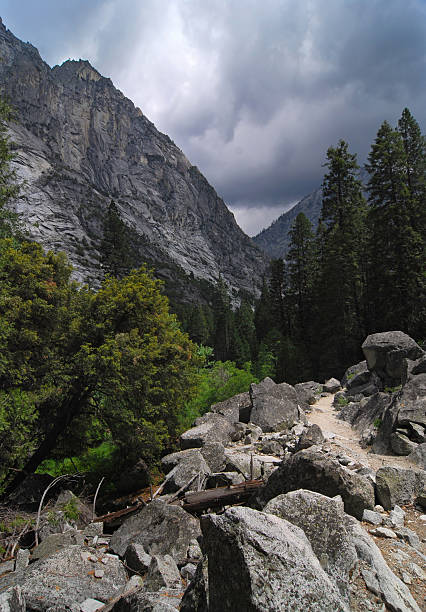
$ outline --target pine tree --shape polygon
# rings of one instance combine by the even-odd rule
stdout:
[[[321,254],[319,280],[317,293],[320,311],[317,323],[317,336],[322,347],[322,374],[327,375],[333,371],[338,372],[358,358],[359,348],[365,334],[363,304],[364,283],[362,262],[365,231],[365,206],[356,155],[349,153],[347,142],[340,140],[337,146],[328,148],[326,166],[328,170],[323,179],[322,236],[323,243],[317,248]]]
[[[115,202],[111,201],[109,206],[104,224],[104,231],[100,249],[101,251],[101,262],[106,275],[111,275],[112,277],[121,278],[130,272],[134,264],[134,255],[132,251],[130,238],[131,230],[122,220]]]
[[[219,277],[216,287],[213,303],[214,329],[214,352],[216,360],[226,361],[231,355],[231,349],[233,338],[233,315],[226,285],[222,277]]]
[[[423,275],[425,266],[424,233],[422,226],[416,227],[421,207],[424,207],[424,195],[421,202],[421,179],[418,169],[424,161],[424,148],[423,161],[416,158],[414,151],[419,148],[412,144],[417,139],[411,137],[416,130],[408,111],[403,113],[400,124],[400,132],[394,129],[385,121],[380,128],[371,149],[366,167],[370,175],[368,184],[370,208],[369,212],[370,242],[368,275],[369,297],[371,304],[371,316],[370,329],[376,331],[392,329],[399,329],[413,335],[421,334],[424,321],[425,288]]]

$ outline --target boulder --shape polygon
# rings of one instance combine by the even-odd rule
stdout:
[[[326,393],[334,393],[340,390],[341,388],[341,383],[335,378],[331,378],[325,382],[323,386],[323,391]]]
[[[358,363],[348,368],[347,369],[341,381],[341,387],[348,387],[348,383],[350,383],[356,376],[369,371],[368,368],[367,363],[364,359],[364,361]]]
[[[208,612],[208,568],[207,559],[198,563],[195,575],[188,586],[183,596],[180,609],[180,612]]]
[[[298,399],[295,389],[286,383],[282,383],[277,385],[268,378],[258,384],[251,383],[250,388],[250,395],[252,403],[251,422],[261,427],[264,432],[279,431],[285,429],[289,429],[299,420]]]
[[[203,447],[207,442],[218,442],[225,444],[230,443],[234,430],[234,426],[225,417],[220,414],[214,413],[208,413],[196,420],[196,426],[188,430],[181,435],[180,440],[181,448],[183,449]]]
[[[232,471],[230,472],[226,472],[214,473],[210,475],[207,479],[206,484],[206,489],[216,488],[218,487],[229,486],[234,484],[238,484],[244,481],[243,475],[238,472]]]
[[[390,404],[392,398],[386,393],[376,393],[369,398],[365,398],[357,403],[351,403],[341,410],[338,418],[350,422],[353,428],[361,434],[360,445],[364,447],[371,445],[376,441],[386,410]]]
[[[321,429],[318,425],[314,424],[308,427],[302,434],[299,440],[298,445],[298,450],[306,449],[314,445],[322,444],[325,440]]]
[[[426,473],[421,470],[416,470],[406,469],[398,467],[384,466],[377,471],[376,476],[376,493],[378,502],[387,510],[391,510],[397,503],[400,506],[413,502],[426,486]]]
[[[111,608],[107,608],[112,612],[176,612],[179,608],[182,596],[182,589],[174,589],[164,588],[154,592],[143,589],[142,586],[125,593]]]
[[[124,470],[120,475],[120,479],[116,480],[117,491],[119,494],[124,495],[135,492],[148,486],[150,482],[150,476],[148,467],[143,459],[139,459],[134,465]]]
[[[317,492],[330,497],[341,495],[344,503],[345,512],[352,515],[361,520],[364,509],[373,509],[375,504],[374,488],[371,482],[365,477],[358,474],[343,466],[336,460],[325,455],[313,448],[300,451],[290,457],[285,461],[272,473],[263,489],[257,496],[253,502],[257,507],[263,508],[269,500],[281,494],[302,488]]]
[[[426,373],[422,373],[415,375],[410,375],[408,379],[397,397],[398,412],[397,419],[398,426],[405,426],[412,422],[420,425],[426,428]]]
[[[407,425],[409,433],[409,438],[416,443],[421,444],[425,442],[425,426],[409,421]]]
[[[172,453],[165,456],[161,459],[161,464],[162,470],[166,475],[177,466],[181,461],[185,460],[189,457],[198,456],[200,452],[200,448],[192,448]]]
[[[416,449],[411,452],[408,458],[411,462],[417,465],[424,470],[426,470],[426,443],[422,443],[417,446]]]
[[[144,583],[145,590],[155,592],[163,588],[172,589],[179,589],[183,586],[179,570],[175,561],[171,556],[167,554],[163,556],[159,555],[153,555]]]
[[[219,442],[207,442],[201,449],[201,453],[205,460],[211,471],[212,472],[218,472],[223,470],[225,466],[225,450],[223,444]]]
[[[264,475],[269,476],[271,470],[281,463],[280,459],[274,456],[255,454],[241,450],[238,448],[233,448],[225,449],[226,465],[226,471],[230,472],[235,471],[243,475],[245,479],[250,479],[251,475],[251,466],[253,463],[253,478],[255,479],[262,478]]]
[[[21,587],[17,585],[9,588],[4,592],[0,594],[0,610],[3,612],[25,612],[26,608],[25,599],[22,593]]]
[[[390,443],[392,451],[397,455],[403,456],[408,455],[412,452],[417,448],[417,444],[411,441],[407,436],[400,432],[396,431],[391,434],[390,439]]]
[[[369,370],[375,372],[378,376],[383,386],[393,387],[401,384],[405,366],[404,359],[416,360],[422,356],[423,352],[419,345],[411,338],[406,334],[400,331],[391,331],[372,334],[367,337],[362,346]]]
[[[126,549],[124,557],[127,568],[132,572],[134,572],[139,575],[144,575],[148,570],[151,563],[152,557],[148,555],[142,545],[133,543],[130,543]]]
[[[32,551],[32,560],[42,559],[43,558],[48,557],[59,549],[72,545],[84,545],[84,537],[82,533],[74,529],[71,529],[63,533],[55,533],[48,536]]]
[[[95,599],[105,603],[116,594],[117,590],[125,586],[127,579],[127,574],[122,564],[115,555],[104,555],[101,562],[99,552],[86,546],[73,545],[58,551],[48,557],[35,562],[26,569],[21,580],[22,590],[28,609],[36,611],[50,608],[61,609],[72,607],[88,598]],[[100,579],[95,577],[97,569],[101,575]]]
[[[203,480],[205,476],[211,473],[210,469],[200,451],[196,451],[195,453],[191,453],[184,457],[178,463],[167,475],[163,491],[165,494],[172,493],[177,491],[189,483],[196,476],[195,480],[184,490],[188,491],[197,490],[199,483],[198,475]]]
[[[219,515],[206,515],[201,518],[204,545],[208,556],[209,612],[220,612],[282,610],[302,611],[309,610],[336,612],[348,610],[336,588],[322,568],[302,530],[281,518],[244,507],[234,507]]]
[[[116,553],[123,557],[129,544],[134,543],[142,545],[146,552],[151,555],[160,555],[169,554],[177,561],[186,558],[188,548],[192,539],[200,537],[199,521],[178,506],[168,505],[160,500],[154,500],[135,515],[129,518],[113,535],[110,542],[110,548]]]
[[[232,423],[240,422],[240,412],[243,418],[247,418],[247,421],[242,422],[248,422],[249,420],[251,409],[251,402],[249,392],[245,392],[236,395],[224,401],[215,404],[210,407],[210,411],[220,414],[226,418]]]
[[[318,400],[322,391],[322,385],[314,381],[306,381],[308,382],[297,383],[294,387],[296,391],[298,399],[299,405],[305,410],[309,410],[311,406]]]
[[[342,596],[347,600],[349,599],[349,580],[357,561],[357,554],[351,537],[346,528],[346,518],[343,503],[340,497],[330,498],[318,493],[301,489],[277,497],[268,502],[264,509],[265,512],[278,516],[301,528],[311,544],[312,548],[322,567],[337,586]]]

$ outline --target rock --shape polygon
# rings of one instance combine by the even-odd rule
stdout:
[[[144,583],[145,590],[153,592],[158,591],[163,588],[172,589],[180,589],[182,586],[182,580],[177,566],[175,560],[171,556],[167,554],[163,556],[159,555],[153,555]]]
[[[420,608],[415,601],[407,587],[395,576],[386,563],[378,548],[371,537],[367,534],[359,523],[353,517],[346,516],[346,528],[352,536],[358,558],[369,565],[367,577],[363,574],[367,587],[382,598],[390,610],[398,610],[402,612],[420,612]]]
[[[219,442],[207,442],[201,449],[201,453],[205,460],[211,471],[212,472],[218,472],[222,471],[225,467],[225,450],[223,444]]]
[[[177,561],[185,557],[191,540],[196,539],[200,534],[199,522],[180,507],[166,504],[162,501],[156,499],[127,520],[113,535],[110,542],[110,548],[122,557],[130,543],[141,544],[149,555],[160,555],[169,554]]]
[[[198,563],[194,577],[188,586],[183,596],[180,609],[180,612],[208,612],[208,568],[207,559]]]
[[[4,592],[0,594],[0,608],[1,612],[25,612],[27,608],[26,607],[25,599],[22,593],[21,587],[17,585],[9,588]]]
[[[48,557],[59,549],[72,545],[84,545],[84,537],[82,533],[74,529],[72,529],[62,533],[52,534],[45,538],[32,552],[32,560],[42,559],[43,558]]]
[[[282,444],[276,439],[265,439],[256,445],[256,446],[260,452],[265,454],[272,455],[280,456],[284,454],[284,449]]]
[[[119,601],[112,606],[111,612],[176,612],[179,608],[182,596],[182,589],[168,589],[164,588],[155,592],[147,591],[142,588],[137,589],[123,594]]]
[[[187,557],[191,559],[195,559],[198,560],[202,559],[202,552],[199,544],[197,540],[193,539],[192,541],[191,539],[190,545],[187,552]]]
[[[124,557],[126,565],[132,572],[136,572],[139,576],[145,574],[148,570],[151,563],[152,557],[146,553],[142,545],[134,543],[131,543],[127,546]]]
[[[417,375],[410,375],[407,380],[398,396],[397,401],[399,410],[397,418],[398,426],[409,426],[410,422],[426,427],[426,373],[421,373]]]
[[[391,397],[386,393],[376,393],[368,398],[364,398],[359,402],[349,404],[341,410],[338,418],[351,423],[352,427],[361,434],[360,445],[364,448],[374,443],[382,426],[383,416],[391,401]]]
[[[417,533],[407,528],[402,526],[398,526],[395,530],[396,535],[400,538],[407,542],[410,546],[418,550],[422,549],[421,548],[421,544]]]
[[[327,393],[334,393],[340,390],[341,386],[340,381],[339,381],[335,378],[331,378],[325,382],[323,386],[323,391]]]
[[[376,493],[378,502],[387,510],[391,510],[396,504],[401,505],[412,503],[423,490],[426,484],[426,473],[423,471],[406,469],[398,467],[385,466],[379,469],[376,474]]]
[[[345,506],[345,511],[361,520],[364,509],[372,509],[375,503],[373,485],[365,478],[340,465],[338,461],[326,456],[314,448],[310,448],[296,453],[285,461],[272,473],[263,489],[258,495],[254,503],[258,506],[262,507],[271,499],[281,494],[302,488],[317,492],[330,497],[341,495]]]
[[[96,599],[88,598],[80,604],[80,608],[81,612],[96,612],[96,611],[101,609],[104,605],[104,603],[97,600]]]
[[[298,450],[306,449],[314,445],[318,445],[322,444],[325,440],[321,429],[318,425],[314,424],[308,427],[302,434],[299,440],[298,445]]]
[[[27,607],[32,610],[45,610],[50,607],[60,607],[71,606],[88,598],[96,599],[105,603],[127,582],[126,572],[119,559],[111,556],[107,558],[107,562],[103,564],[98,560],[96,550],[84,546],[72,545],[57,552],[32,564],[25,570],[22,580],[22,589],[26,602]],[[103,579],[95,579],[94,572],[97,568],[104,571]]]
[[[100,536],[103,535],[103,522],[99,521],[100,522],[95,522],[87,524],[84,528],[83,531],[83,535],[88,538],[92,538],[96,536]]]
[[[424,470],[426,470],[426,442],[418,445],[408,456],[408,459],[413,463],[417,465]]]
[[[394,527],[404,527],[405,511],[397,505],[396,504],[394,508],[390,513],[388,518],[389,524],[389,526]]]
[[[341,387],[347,387],[351,380],[352,380],[358,375],[368,371],[367,363],[364,359],[364,361],[358,363],[348,368],[347,369],[341,381]]]
[[[407,425],[409,430],[409,435],[410,439],[419,444],[421,444],[425,442],[425,428],[421,425],[417,423],[414,423],[409,421]]]
[[[44,492],[53,480],[53,477],[48,474],[37,474],[35,473],[27,476],[23,482],[8,496],[7,503],[14,507],[30,511],[37,511],[42,496]],[[59,493],[53,486],[48,492],[45,498],[45,502],[53,498]]]
[[[197,478],[185,489],[188,491],[196,490],[199,483],[198,474],[202,480],[210,473],[210,469],[200,451],[189,454],[181,459],[178,463],[167,475],[163,491],[166,494],[176,492],[191,481],[195,475]]]
[[[298,383],[293,387],[295,388],[300,406],[305,410],[309,410],[311,405],[312,405],[318,400],[320,395],[322,391],[322,384],[312,381],[306,381],[308,382]]]
[[[242,413],[243,418],[247,418],[247,421],[241,421],[244,422],[248,422],[251,410],[251,402],[249,392],[245,392],[236,395],[224,401],[215,404],[210,407],[210,411],[220,414],[226,418],[232,423],[236,423],[240,421],[240,413]]]
[[[182,567],[180,571],[181,576],[185,579],[189,581],[191,581],[195,576],[197,566],[192,563],[188,563]]]
[[[417,448],[417,444],[413,442],[406,436],[396,431],[392,433],[390,439],[391,447],[393,451],[396,455],[408,455],[413,452]]]
[[[231,448],[225,449],[226,465],[226,471],[236,471],[244,476],[245,479],[250,479],[251,475],[251,466],[253,463],[253,478],[256,479],[266,476],[267,477],[275,467],[281,463],[280,459],[274,456],[263,455],[246,452],[242,450]]]
[[[15,565],[15,572],[20,572],[25,569],[29,565],[30,555],[30,551],[27,549],[19,549],[17,552],[16,556]]]
[[[183,433],[180,438],[181,449],[202,447],[208,442],[219,442],[223,444],[229,443],[234,432],[234,427],[226,418],[219,414],[213,413],[208,413],[196,421],[197,425]]]
[[[251,383],[250,388],[250,395],[252,403],[251,422],[261,427],[264,432],[279,431],[285,429],[290,429],[299,419],[297,394],[294,388],[286,383],[282,383],[277,385],[269,379],[266,379],[258,384]]]
[[[330,498],[320,494],[302,489],[279,496],[273,499],[265,506],[264,511],[284,519],[301,528],[308,539],[316,556],[320,562],[321,566],[337,586],[342,596],[348,601],[349,595],[349,579],[357,561],[357,556],[355,548],[345,526],[345,512],[341,498]]]
[[[165,456],[161,459],[161,464],[162,470],[166,475],[177,466],[181,461],[193,456],[197,456],[200,452],[200,448],[191,448],[188,449],[172,453]]]
[[[392,530],[385,527],[378,527],[370,531],[370,533],[379,537],[387,538],[391,539],[395,539],[397,538],[396,534]]]
[[[237,484],[243,482],[244,478],[242,474],[238,472],[223,472],[209,475],[206,482],[206,489],[216,488],[218,487],[229,486],[233,484]]]
[[[363,511],[362,521],[367,522],[374,525],[381,525],[383,522],[383,517],[377,512],[370,510],[367,509]]]
[[[400,331],[391,331],[372,334],[367,337],[362,346],[369,370],[376,372],[382,383],[383,387],[387,386],[392,387],[401,384],[403,372],[405,368],[404,359],[416,360],[423,355],[423,351],[415,341],[406,334]]]
[[[261,438],[263,433],[261,428],[258,426],[254,424],[249,422],[246,427],[246,436],[244,442],[246,444],[251,444],[256,442]]]
[[[302,530],[283,519],[247,508],[235,507],[220,515],[204,515],[201,520],[203,539],[208,558],[209,586],[209,611],[220,612],[280,610],[302,611],[307,609],[335,612],[349,609],[340,597],[336,588],[322,568]]]

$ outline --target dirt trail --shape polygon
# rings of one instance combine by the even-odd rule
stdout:
[[[352,428],[350,424],[337,418],[339,412],[334,410],[332,404],[335,396],[331,394],[325,397],[321,397],[312,407],[312,412],[308,415],[309,423],[318,425],[331,446],[332,450],[341,452],[350,457],[355,461],[368,465],[375,470],[385,465],[391,465],[408,468],[419,467],[414,465],[405,457],[389,456],[374,454],[367,449],[361,448],[358,441],[360,436],[359,432]]]

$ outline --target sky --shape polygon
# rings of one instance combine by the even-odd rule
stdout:
[[[385,119],[395,126],[404,107],[408,107],[425,133],[426,119],[426,0],[0,0],[0,14],[5,25],[18,37],[37,46],[43,59],[52,66],[68,59],[86,59],[137,105],[159,130],[169,135],[193,164],[197,165],[234,213],[239,225],[252,236],[321,184],[327,148],[343,138],[363,164],[380,125]]]

